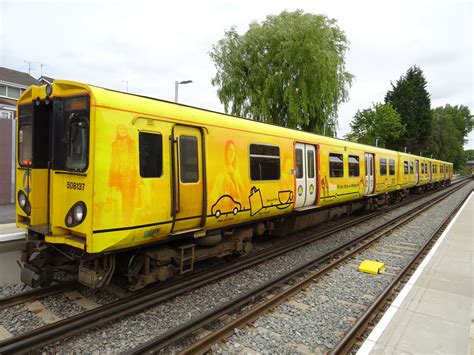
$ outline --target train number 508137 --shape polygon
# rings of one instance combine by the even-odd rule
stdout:
[[[82,183],[70,182],[68,180],[67,185],[67,189],[80,190],[84,190],[85,186],[85,183]]]

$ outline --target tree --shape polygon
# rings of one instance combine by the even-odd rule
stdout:
[[[365,109],[361,111],[358,110],[351,124],[351,133],[346,136],[346,138],[352,141],[365,144],[374,145],[378,138],[378,146],[381,147],[393,149],[397,143],[398,139],[404,132],[404,127],[401,122],[400,116],[390,103],[383,104],[381,103],[377,103],[371,108]]]
[[[430,95],[426,89],[427,83],[425,78],[421,69],[416,66],[409,68],[405,76],[403,76],[397,81],[396,85],[391,84],[393,89],[387,92],[385,99],[386,103],[390,102],[400,115],[402,124],[405,126],[405,132],[400,138],[395,148],[403,151],[404,147],[407,147],[407,151],[416,154],[427,150],[427,142],[430,135],[432,119]]]
[[[353,76],[345,70],[345,54],[348,48],[348,42],[344,33],[336,24],[336,20],[320,15],[313,15],[299,10],[294,12],[283,12],[276,16],[269,16],[261,23],[253,22],[245,34],[239,35],[234,27],[225,32],[225,36],[214,45],[210,55],[218,71],[211,82],[217,89],[218,96],[226,112],[264,122],[321,133],[325,124],[336,125],[338,104],[347,100],[348,92]]]
[[[443,107],[438,107],[432,110],[433,121],[432,122],[432,130],[429,141],[429,149],[435,158],[447,161],[453,162],[455,169],[458,169],[464,165],[466,158],[463,150],[463,146],[469,133],[473,127],[473,118],[468,107],[464,106],[456,106],[446,105]]]
[[[474,149],[469,149],[464,151],[464,157],[466,161],[470,161],[474,160]]]

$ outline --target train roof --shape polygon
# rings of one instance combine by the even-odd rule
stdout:
[[[429,158],[383,148],[352,142],[339,138],[328,137],[291,128],[283,127],[270,123],[256,121],[252,119],[234,116],[228,114],[192,106],[151,97],[119,91],[98,86],[72,81],[55,79],[53,84],[63,89],[68,88],[73,88],[86,90],[92,94],[95,105],[103,107],[111,107],[120,105],[120,109],[139,114],[176,119],[180,117],[190,117],[201,122],[204,120],[206,125],[210,125],[226,127],[232,126],[243,131],[260,134],[263,132],[268,135],[284,138],[289,138],[312,141],[316,135],[318,142],[323,144],[334,145],[340,145],[342,141],[350,148],[383,154],[401,154],[421,159],[436,160]],[[37,92],[40,87],[36,86],[32,86],[23,93],[18,102],[19,105],[29,98],[34,99],[35,95],[31,91]],[[127,100],[122,99],[123,95],[127,97]]]

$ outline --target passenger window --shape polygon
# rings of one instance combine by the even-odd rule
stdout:
[[[383,176],[387,175],[387,162],[386,158],[381,158],[380,161],[380,175]]]
[[[156,134],[140,132],[139,135],[139,148],[140,170],[140,176],[145,178],[152,177],[160,177],[162,174],[162,134]]]
[[[408,174],[409,172],[408,161],[404,161],[404,174]]]
[[[349,155],[348,159],[349,167],[349,177],[357,177],[360,175],[359,168],[359,157],[357,156],[353,156]]]
[[[395,160],[393,159],[389,159],[389,175],[395,175]]]
[[[259,144],[250,144],[250,170],[251,180],[257,181],[266,180],[280,180],[280,150],[278,146],[267,145]]]
[[[315,160],[314,155],[314,151],[310,150],[308,150],[307,153],[307,172],[308,178],[312,178],[311,179],[315,177],[315,167],[314,162]]]
[[[444,167],[442,164],[440,167],[440,172],[443,173],[444,173]]]
[[[410,163],[410,174],[413,174],[414,172],[414,166],[412,160]]]
[[[186,183],[194,183],[199,181],[198,149],[198,145],[197,138],[193,136],[179,136],[179,145],[180,167],[180,176],[181,182]]]
[[[303,154],[302,149],[296,149],[296,178],[301,179],[299,178],[303,178]]]
[[[32,129],[32,124],[21,124],[20,122],[20,126],[18,134],[18,140],[19,162],[20,166],[26,166],[31,164],[32,160],[32,138],[33,134]]]
[[[343,155],[341,154],[330,153],[329,156],[329,161],[330,177],[343,177],[344,173],[343,172]]]

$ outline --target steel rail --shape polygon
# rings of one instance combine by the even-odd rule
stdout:
[[[355,248],[340,258],[288,288],[229,323],[218,329],[214,332],[196,342],[182,352],[186,354],[202,353],[210,349],[213,344],[232,333],[235,328],[241,327],[257,318],[263,313],[275,307],[294,295],[336,266],[340,264],[349,257],[361,251],[395,229],[406,223],[446,198],[453,191],[447,191],[442,195],[436,197],[426,204],[418,206],[404,214],[348,242],[343,245],[280,276],[266,282],[260,286],[228,302],[170,330],[128,351],[137,354],[148,352],[157,352],[176,342],[183,340],[195,331],[204,327],[224,315],[232,312],[266,293],[270,290],[281,286],[294,278],[298,275],[325,262],[348,249]],[[384,231],[387,227],[389,230]]]
[[[211,270],[202,272],[172,283],[164,287],[153,288],[111,303],[44,326],[0,342],[0,354],[16,352],[26,352],[62,339],[127,315],[135,313],[197,288],[225,277],[271,258],[285,253],[291,250],[318,239],[329,236],[334,233],[353,225],[357,224],[371,218],[375,215],[386,212],[386,209],[360,217],[354,221],[349,221],[326,231],[303,237],[290,246],[290,242],[281,243],[276,247],[241,258],[233,262]],[[447,193],[460,188],[463,186],[456,186],[446,189]]]
[[[58,284],[43,288],[39,289],[35,289],[5,297],[0,299],[0,310],[17,305],[32,301],[49,296],[53,295],[73,289],[78,283],[67,283],[65,284]]]
[[[365,311],[351,328],[329,353],[330,354],[345,354],[349,352],[358,339],[369,326],[371,321],[382,311],[383,307],[393,295],[398,287],[402,283],[402,279],[410,275],[415,266],[418,265],[422,258],[430,250],[432,246],[443,232],[456,213],[471,194],[470,192],[453,210],[443,221],[410,261],[396,276],[392,281],[376,299]]]

